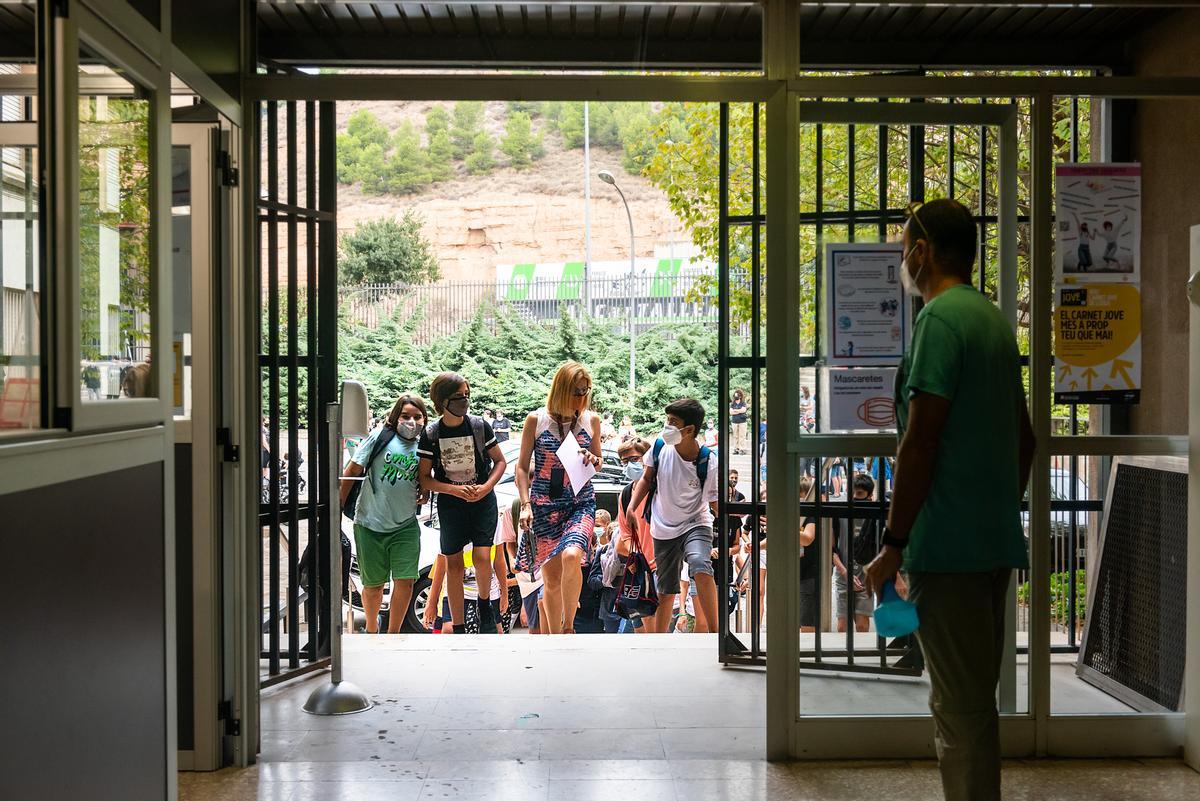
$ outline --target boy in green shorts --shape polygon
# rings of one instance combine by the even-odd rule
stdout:
[[[421,397],[408,394],[399,397],[386,422],[363,440],[347,466],[341,486],[341,497],[344,505],[355,477],[365,475],[355,511],[354,530],[360,574],[363,584],[362,596],[367,633],[377,633],[384,586],[390,578],[393,582],[388,623],[388,634],[399,633],[409,605],[414,582],[419,577],[420,532],[416,517],[419,498],[417,442],[426,422],[426,408]]]

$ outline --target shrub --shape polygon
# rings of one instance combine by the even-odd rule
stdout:
[[[387,191],[400,194],[411,193],[431,182],[431,178],[427,154],[421,143],[420,136],[413,123],[405,121],[395,134],[393,151],[389,160],[385,183]]]
[[[465,160],[465,165],[468,172],[474,175],[485,174],[491,171],[495,167],[493,154],[494,144],[492,137],[484,131],[480,131],[473,140],[471,151]]]
[[[422,233],[422,218],[415,212],[409,209],[399,221],[387,218],[361,222],[353,233],[343,236],[339,245],[339,270],[342,282],[346,284],[391,283],[427,283],[440,278],[440,270],[431,245]]]
[[[479,133],[483,132],[484,107],[482,102],[474,101],[461,101],[455,104],[449,131],[455,159],[464,159],[476,149],[474,145]]]
[[[508,158],[511,166],[517,169],[527,168],[533,160],[542,156],[544,152],[542,147],[540,135],[535,135],[530,116],[522,112],[518,112],[509,116],[506,126],[505,135],[500,147]]]

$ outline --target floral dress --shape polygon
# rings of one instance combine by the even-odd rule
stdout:
[[[590,554],[594,531],[596,507],[594,489],[590,481],[582,488],[572,488],[569,479],[564,474],[561,494],[556,498],[550,498],[553,471],[564,469],[556,453],[565,436],[574,436],[582,449],[591,449],[591,412],[585,412],[572,424],[561,424],[544,407],[537,412],[537,431],[534,448],[534,466],[530,497],[533,516],[533,531],[536,541],[533,570],[538,570],[547,561],[559,555],[570,545],[583,550],[585,563]]]

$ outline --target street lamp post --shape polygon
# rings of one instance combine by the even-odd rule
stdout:
[[[635,322],[635,248],[634,229],[629,205],[621,189],[617,184],[612,173],[607,170],[602,170],[597,174],[601,180],[611,185],[617,190],[626,210],[630,233],[630,268],[628,280],[629,326],[630,340],[629,363],[629,403],[632,412],[635,401],[635,339],[636,333]]]

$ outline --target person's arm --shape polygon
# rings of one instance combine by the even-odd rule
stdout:
[[[636,535],[634,528],[636,524],[631,505],[625,507],[621,503],[622,494],[618,499],[618,506],[617,533],[614,546],[618,555],[625,558],[631,553],[632,547],[630,543],[631,538]]]
[[[515,469],[515,480],[520,500],[520,524],[523,529],[529,529],[532,525],[532,513],[530,497],[531,481],[531,464],[534,445],[536,438],[537,416],[534,412],[527,416],[523,429],[520,452]]]
[[[836,570],[844,577],[847,575],[847,571],[835,547],[833,554],[833,563]]]
[[[1024,497],[1028,486],[1034,454],[1036,449],[1036,438],[1034,433],[1026,404],[1022,400],[1020,416],[1019,469],[1019,477],[1020,497]]]
[[[939,438],[949,413],[951,401],[944,397],[931,393],[918,393],[909,403],[909,425],[899,445],[894,471],[893,496],[888,518],[888,529],[892,537],[898,540],[907,540],[932,484],[936,467]],[[884,584],[896,576],[903,561],[902,549],[885,544],[865,570],[867,590],[876,594],[880,593]]]
[[[604,590],[602,561],[598,552],[589,567],[587,578],[587,586],[590,591],[594,593],[599,593]]]
[[[645,464],[645,458],[643,458],[644,470],[643,474],[639,479],[635,486],[628,506],[631,511],[638,508],[648,495],[656,480],[656,467],[654,466]]]
[[[437,615],[445,571],[445,557],[440,554],[436,557],[430,576],[431,583],[428,596],[429,600],[426,607],[423,619],[424,624],[431,627]]]
[[[433,460],[423,456],[419,459],[418,472],[419,487],[426,492],[436,492],[455,496],[467,500],[466,488],[461,486],[437,480],[433,473]]]
[[[816,522],[810,522],[802,526],[800,536],[800,542],[803,547],[807,547],[812,545],[816,538],[817,530]]]
[[[483,485],[477,488],[476,496],[481,497],[487,495],[495,486],[503,476],[507,463],[499,444],[493,441],[493,444],[488,451],[488,455],[493,461],[493,465],[488,478]]]
[[[500,587],[500,596],[499,600],[501,615],[508,614],[508,598],[509,594],[507,590],[508,584],[507,576],[508,570],[503,547],[493,547],[494,554],[492,568],[493,566],[493,573]]]
[[[599,417],[595,415],[591,415],[590,419],[591,425],[591,441],[589,450],[593,465],[598,471],[603,465],[602,439],[600,435],[600,421]]]
[[[345,506],[348,496],[355,482],[353,478],[364,475],[365,467],[353,461],[349,461],[346,466],[343,477],[340,482],[339,487],[340,501],[341,507]]]
[[[909,405],[909,424],[897,452],[893,497],[888,518],[888,528],[895,539],[907,539],[933,482],[940,437],[951,407],[951,401],[936,394],[922,392],[913,397]]]

